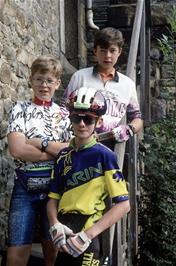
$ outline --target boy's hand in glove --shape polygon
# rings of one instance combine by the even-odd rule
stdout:
[[[72,237],[72,236],[67,239],[67,243],[66,246],[70,255],[74,256],[72,257],[77,257],[85,251],[89,246],[91,242],[91,240],[89,239],[84,231],[82,231],[76,234],[76,235]]]
[[[131,137],[135,134],[134,133],[132,129],[132,126],[130,125],[119,125],[119,126],[113,129],[112,132],[117,143],[118,142],[122,142],[126,141]]]
[[[64,245],[66,245],[66,236],[72,236],[74,235],[72,230],[68,227],[59,222],[50,227],[49,232],[51,236],[53,242],[55,246],[58,246],[56,247],[60,248]]]

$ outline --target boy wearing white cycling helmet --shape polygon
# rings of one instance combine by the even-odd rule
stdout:
[[[122,218],[122,216],[128,212],[130,208],[126,184],[123,176],[119,169],[115,153],[100,143],[97,143],[94,133],[96,127],[100,127],[102,122],[101,117],[106,111],[106,102],[101,92],[93,88],[82,87],[71,93],[67,101],[67,107],[70,112],[70,118],[75,136],[71,141],[69,147],[63,149],[59,154],[56,160],[52,174],[47,211],[50,224],[50,233],[54,243],[58,248],[59,251],[56,265],[70,265],[74,266],[89,265],[102,265],[104,260],[101,247],[101,233]],[[112,198],[113,206],[104,215],[105,207],[105,200],[108,196]]]

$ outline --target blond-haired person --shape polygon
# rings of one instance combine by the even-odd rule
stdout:
[[[17,101],[12,107],[9,118],[8,135],[8,140],[9,150],[15,161],[16,167],[15,172],[13,193],[12,194],[9,213],[8,236],[7,266],[23,266],[27,265],[31,250],[36,223],[36,219],[40,218],[41,240],[45,262],[45,266],[53,266],[57,252],[52,243],[48,231],[49,227],[46,212],[46,208],[49,179],[53,165],[54,158],[62,148],[66,147],[71,134],[67,129],[69,125],[68,113],[64,112],[52,99],[55,92],[59,87],[62,68],[60,62],[54,57],[50,55],[44,55],[38,57],[33,63],[31,67],[31,75],[29,80],[34,93],[33,99],[29,101]]]

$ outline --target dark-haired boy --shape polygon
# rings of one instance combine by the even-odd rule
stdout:
[[[107,111],[103,118],[103,124],[97,131],[98,133],[105,132],[112,132],[114,136],[114,142],[112,139],[103,143],[109,146],[113,150],[115,142],[122,142],[127,140],[141,129],[143,124],[135,87],[135,83],[130,78],[116,70],[115,67],[121,54],[124,42],[123,37],[121,32],[115,28],[107,27],[96,32],[94,42],[94,53],[97,59],[97,63],[96,66],[82,69],[75,72],[72,76],[64,95],[63,101],[66,101],[67,97],[73,90],[82,86],[93,87],[101,91],[105,98],[107,103]],[[119,125],[120,121],[125,115],[127,113],[127,124],[123,125]]]

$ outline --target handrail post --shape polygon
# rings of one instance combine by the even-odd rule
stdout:
[[[130,48],[128,59],[126,75],[129,76],[134,82],[136,79],[136,68],[135,70],[137,54],[138,48],[140,31],[141,25],[142,15],[144,4],[144,0],[138,0],[137,3],[135,16],[133,25],[133,29],[132,34]]]
[[[137,192],[138,194],[137,187],[137,156],[138,142],[136,136],[135,136],[129,140],[129,149],[128,172],[129,188],[130,200],[131,210],[129,216],[129,233],[130,231],[129,238],[129,245],[128,249],[130,261],[132,265],[136,257],[138,249],[138,213]],[[129,54],[126,74],[136,83],[136,68],[137,54],[139,46],[139,39],[141,27],[145,27],[144,23],[145,19],[145,0],[138,0],[136,10],[133,28],[131,41]]]
[[[137,213],[136,199],[137,177],[137,171],[136,167],[137,163],[137,153],[136,149],[137,145],[137,140],[135,135],[129,142],[129,146],[130,150],[129,155],[129,163],[130,173],[128,178],[130,183],[129,190],[131,205],[131,212],[133,215],[130,214],[129,217],[130,220],[128,221],[130,229],[130,234],[132,232],[133,235],[129,235],[130,239],[130,243],[132,246],[128,249],[129,255],[129,259],[132,260],[134,255],[136,255],[138,242],[137,229],[136,221]],[[135,18],[134,19],[132,34],[130,47],[128,59],[126,75],[131,78],[135,82],[136,80],[136,64],[139,41],[140,32],[142,20],[142,16],[144,8],[145,0],[138,0],[136,6]],[[116,266],[124,266],[124,258],[122,258],[123,247],[121,241],[122,236],[121,235],[121,230],[123,223],[127,221],[124,216],[124,218],[117,222],[117,232],[115,231],[117,234],[116,241],[117,248],[116,253],[117,259]],[[115,144],[115,151],[118,155],[119,160],[118,162],[121,169],[123,168],[123,164],[125,151],[125,143]],[[110,234],[110,255],[112,255],[114,236],[114,231],[115,227],[112,227]],[[126,117],[122,118],[121,123],[126,124]],[[132,222],[132,219],[135,219],[135,222]],[[132,250],[135,254],[131,254]],[[131,200],[131,196],[133,197]]]

